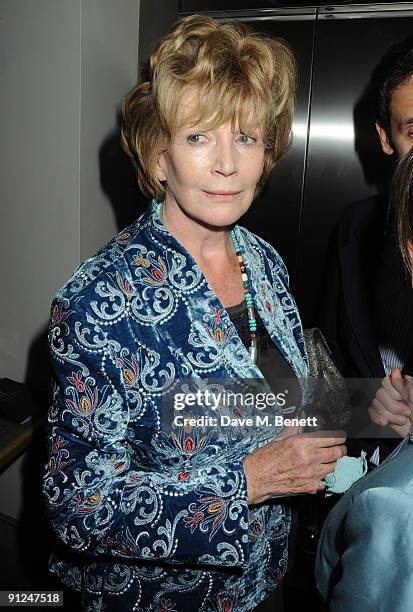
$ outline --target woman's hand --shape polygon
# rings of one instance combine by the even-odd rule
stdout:
[[[372,421],[377,424],[383,426],[390,426],[399,436],[403,438],[408,435],[411,427],[413,416],[413,379],[410,377],[402,376],[399,367],[392,370],[391,374],[383,379],[381,388],[377,392],[372,404],[369,409],[369,414]]]
[[[283,432],[271,442],[253,452],[244,459],[244,466],[247,482],[249,504],[255,504],[263,502],[269,498],[294,494],[311,493],[321,492],[320,484],[322,479],[328,474],[334,471],[337,459],[347,454],[347,450],[344,444],[346,437],[343,431],[323,432],[299,433]]]

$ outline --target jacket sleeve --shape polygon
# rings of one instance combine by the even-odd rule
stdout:
[[[412,498],[409,492],[389,487],[379,487],[366,490],[357,496],[348,515],[345,526],[346,547],[342,555],[339,579],[332,591],[329,609],[339,612],[352,612],[356,610],[371,612],[392,610],[399,612],[411,609],[413,598],[413,584],[411,578],[413,571],[412,543],[410,539],[413,532]]]
[[[132,336],[126,317],[120,325],[98,325],[92,311],[81,307],[81,302],[64,298],[54,302],[49,333],[49,341],[55,382],[53,403],[49,412],[50,434],[48,442],[48,459],[43,484],[48,515],[59,540],[78,552],[90,555],[107,555],[169,562],[238,567],[247,565],[249,553],[247,487],[242,462],[221,451],[213,462],[204,462],[204,466],[190,473],[182,472],[182,464],[179,460],[179,448],[167,447],[162,438],[159,424],[162,418],[162,404],[154,402],[155,393],[148,398],[139,386],[140,369],[148,371],[154,358],[153,351],[147,349],[140,362],[135,351],[139,343]],[[144,417],[150,411],[158,417],[158,425],[149,425]],[[159,456],[155,462],[153,456],[165,452],[165,461],[159,465]]]

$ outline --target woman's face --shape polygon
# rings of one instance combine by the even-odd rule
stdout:
[[[161,153],[158,163],[158,179],[166,182],[165,206],[170,219],[173,214],[177,221],[182,215],[196,223],[215,228],[223,228],[236,222],[249,208],[253,199],[257,183],[262,173],[264,160],[264,145],[261,133],[258,127],[248,134],[240,133],[238,125],[233,132],[229,122],[211,130],[203,129],[202,125],[180,128],[170,143],[167,150]],[[192,89],[185,90],[178,107],[178,125],[185,125],[185,120],[192,112],[196,103],[196,90]]]

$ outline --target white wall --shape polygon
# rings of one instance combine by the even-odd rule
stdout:
[[[112,237],[116,226],[120,229],[131,219],[131,205],[137,185],[132,167],[120,146],[119,125],[117,118],[123,97],[136,82],[138,74],[137,57],[138,47],[138,12],[139,4],[137,0],[82,0],[82,25],[81,42],[82,54],[81,77],[80,174],[80,256],[81,260],[93,254],[106,241]],[[119,185],[123,178],[126,184]]]
[[[79,73],[81,58],[80,0],[61,1],[45,0],[0,0],[0,38],[1,76],[0,116],[1,128],[0,192],[1,196],[0,249],[1,296],[0,301],[0,375],[24,381],[30,343],[47,321],[50,298],[79,259],[79,140],[80,98]]]
[[[21,382],[29,380],[43,387],[49,377],[45,355],[44,333],[51,299],[81,260],[92,254],[119,229],[122,221],[131,215],[135,193],[126,157],[120,152],[117,114],[122,98],[137,79],[137,65],[139,0],[0,0],[0,123],[1,145],[0,170],[0,377],[8,377]],[[20,512],[22,483],[19,478],[23,457],[0,476],[0,511],[16,518]],[[119,181],[127,182],[127,187],[115,187]]]

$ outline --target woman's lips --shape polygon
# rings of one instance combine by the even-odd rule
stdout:
[[[204,190],[204,193],[210,198],[215,200],[224,201],[230,201],[240,194],[242,192],[240,191],[208,191]]]

